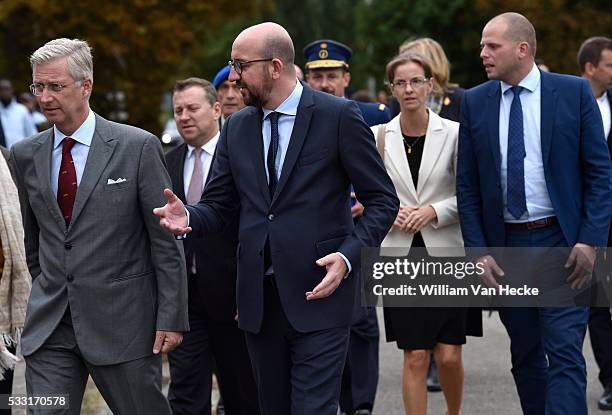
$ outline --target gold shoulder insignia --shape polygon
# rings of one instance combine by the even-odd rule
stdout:
[[[385,105],[381,103],[378,107],[379,111],[384,111],[386,107]]]
[[[451,101],[450,96],[449,98],[448,96],[444,98],[443,104],[446,106],[450,105]]]

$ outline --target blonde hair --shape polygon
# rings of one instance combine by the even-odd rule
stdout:
[[[450,64],[442,47],[438,42],[430,38],[424,37],[425,38],[410,39],[404,42],[399,48],[399,53],[402,54],[409,52],[416,52],[424,56],[429,61],[434,79],[432,93],[438,97],[442,97],[447,89],[456,85],[450,83]]]

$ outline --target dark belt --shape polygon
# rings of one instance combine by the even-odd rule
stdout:
[[[520,223],[505,223],[505,227],[508,229],[515,229],[530,230],[543,228],[558,224],[557,217],[553,216],[533,221]]]

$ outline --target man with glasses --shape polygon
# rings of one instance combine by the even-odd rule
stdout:
[[[188,330],[186,265],[179,242],[160,229],[151,210],[165,200],[159,188],[170,186],[160,143],[156,137],[140,129],[107,121],[90,110],[89,101],[93,85],[93,65],[90,47],[82,40],[55,39],[36,50],[30,58],[33,72],[32,90],[52,128],[12,145],[11,158],[19,189],[24,223],[27,260],[33,281],[22,339],[22,351],[26,361],[26,385],[29,396],[68,394],[68,402],[64,409],[53,413],[79,414],[87,378],[91,376],[114,414],[170,414],[170,407],[161,390],[161,352],[168,352],[181,343],[182,333]],[[39,408],[29,407],[29,413],[39,413]]]
[[[297,81],[294,65],[294,47],[288,32],[276,23],[264,23],[243,30],[233,43],[230,79],[240,87],[248,107],[229,118],[221,132],[211,179],[200,202],[186,208],[170,190],[166,188],[167,205],[155,210],[162,226],[177,235],[189,233],[206,238],[212,231],[219,230],[237,209],[240,213],[237,296],[239,326],[244,329],[258,388],[262,413],[269,415],[306,414],[337,415],[341,375],[348,344],[348,338],[356,287],[354,274],[360,267],[361,248],[378,246],[392,224],[399,207],[395,191],[375,147],[373,136],[353,102],[315,91]],[[349,205],[351,182],[365,207],[365,214],[355,227],[352,220]]]
[[[358,296],[355,302],[346,364],[343,373],[340,404],[342,414],[350,414],[367,415],[372,411],[378,383],[379,341],[379,330],[375,307],[362,306],[360,292],[358,290]],[[311,88],[340,97],[345,97],[345,91],[350,82],[349,61],[353,52],[348,46],[333,40],[317,40],[306,46],[303,51],[306,62],[306,80]],[[355,101],[367,125],[371,126],[386,123],[391,120],[389,110],[385,105]],[[356,222],[363,213],[361,204],[352,198],[352,212]]]

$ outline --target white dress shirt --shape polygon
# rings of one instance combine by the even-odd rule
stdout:
[[[607,97],[606,91],[597,99],[597,101],[602,118],[604,130],[604,135],[607,139],[610,133],[612,121],[612,116],[611,112],[610,103]]]
[[[94,111],[89,110],[89,114],[81,126],[70,136],[63,134],[54,124],[54,143],[52,152],[51,169],[51,186],[54,194],[57,198],[58,180],[62,156],[62,142],[65,137],[72,137],[76,142],[72,148],[71,152],[77,176],[77,186],[80,185],[94,133],[96,124]]]
[[[527,210],[517,221],[507,210],[507,166],[508,132],[510,110],[514,95],[510,88],[514,86],[501,81],[501,96],[499,120],[499,132],[501,163],[501,183],[503,192],[504,212],[504,221],[517,223],[537,220],[555,215],[554,209],[548,193],[544,172],[541,144],[541,74],[535,63],[529,74],[517,84],[524,88],[520,95],[523,117],[524,141],[526,155],[524,162],[525,191]]]
[[[202,163],[202,170],[203,178],[202,182],[203,186],[202,191],[204,189],[211,165],[220,134],[218,131],[214,137],[202,146],[202,151],[200,152],[200,156]],[[184,184],[184,194],[187,195],[195,162],[194,146],[187,144],[188,149],[184,164],[183,178]]]

